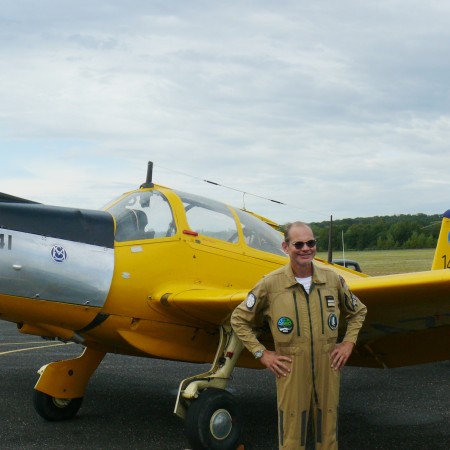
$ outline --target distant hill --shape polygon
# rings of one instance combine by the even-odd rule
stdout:
[[[342,234],[346,250],[372,250],[405,249],[435,248],[442,218],[439,214],[432,215],[420,214],[409,215],[379,216],[367,218],[344,219],[333,221],[333,250],[342,250]],[[320,251],[328,251],[329,221],[309,223],[318,241]]]

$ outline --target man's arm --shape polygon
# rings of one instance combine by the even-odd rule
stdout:
[[[359,332],[364,322],[367,311],[366,307],[351,291],[343,278],[339,276],[340,280],[340,305],[341,311],[345,316],[347,323],[346,333],[342,343],[336,345],[330,355],[331,363],[331,367],[339,371],[347,362],[355,346]]]
[[[253,290],[248,295],[246,300],[236,307],[231,317],[231,324],[234,331],[247,349],[256,357],[261,351],[263,355],[259,357],[260,362],[277,376],[286,376],[290,371],[289,367],[284,363],[292,363],[291,359],[266,349],[257,338],[256,328],[261,326],[264,319],[267,300],[266,292],[263,279],[261,280]]]
[[[248,295],[246,299],[236,307],[231,316],[231,325],[233,330],[248,350],[254,355],[258,352],[265,351],[266,349],[260,342],[257,337],[256,328],[261,327],[264,317],[264,306],[265,302],[264,297],[264,291],[261,286],[262,282],[260,282]]]
[[[364,322],[367,311],[366,307],[351,291],[343,278],[339,276],[341,285],[340,294],[340,308],[347,322],[347,329],[343,341],[355,344],[360,330]]]

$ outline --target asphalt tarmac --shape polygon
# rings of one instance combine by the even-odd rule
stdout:
[[[178,384],[182,379],[205,370],[207,366],[111,355],[107,356],[91,379],[82,407],[75,419],[64,422],[45,422],[34,410],[32,402],[33,387],[38,377],[36,370],[48,362],[78,356],[83,348],[74,344],[62,344],[19,334],[13,324],[0,322],[0,376],[2,391],[0,398],[0,449],[106,449],[122,449],[184,450],[190,448],[184,433],[184,422],[174,415],[173,411]],[[350,368],[343,369],[339,431],[341,450],[450,450],[450,365],[449,361],[390,370]],[[242,440],[246,450],[277,450],[275,383],[270,372],[236,369],[229,389],[235,396],[242,408],[245,423]]]

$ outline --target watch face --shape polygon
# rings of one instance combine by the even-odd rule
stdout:
[[[256,359],[258,359],[262,357],[263,353],[263,351],[256,351],[254,355]]]

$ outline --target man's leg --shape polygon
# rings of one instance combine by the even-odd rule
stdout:
[[[286,377],[277,378],[278,421],[279,450],[298,450],[305,449],[312,391],[311,375],[311,371],[307,369],[310,365],[306,363],[301,355],[290,355],[293,360],[291,367],[291,373]]]
[[[315,438],[316,442],[316,450],[338,450],[338,444],[337,428],[338,416],[339,397],[340,381],[340,372],[331,368],[329,357],[329,351],[330,345],[325,345],[322,354],[316,359],[318,366],[316,380],[316,385],[318,396],[318,403],[314,405]]]

